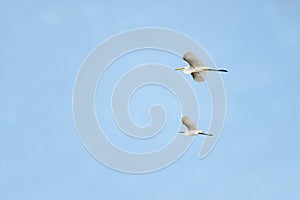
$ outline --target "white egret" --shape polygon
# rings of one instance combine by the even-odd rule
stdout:
[[[202,82],[205,80],[206,72],[209,71],[223,72],[227,72],[227,70],[223,69],[217,69],[206,67],[202,61],[195,55],[191,52],[186,52],[183,56],[183,61],[184,59],[187,63],[188,61],[189,66],[184,67],[180,68],[176,68],[175,70],[184,70],[182,71],[186,74],[191,74],[194,80],[198,82]]]
[[[189,129],[185,131],[181,131],[178,133],[182,133],[186,136],[193,136],[201,134],[202,135],[213,136],[212,134],[208,133],[206,133],[202,130],[198,130],[195,124],[189,117],[185,116],[182,117],[182,123]]]

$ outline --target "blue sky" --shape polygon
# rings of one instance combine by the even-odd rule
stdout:
[[[102,1],[0,1],[1,44],[0,53],[1,58],[0,77],[0,199],[131,199],[275,199],[299,199],[300,174],[299,143],[299,89],[300,38],[300,0],[275,0],[261,1],[256,0],[247,2],[237,1],[184,1],[180,2],[168,1],[128,1],[121,3],[117,1],[106,2]],[[217,65],[226,67],[230,72],[223,77],[227,96],[227,119],[222,136],[212,153],[205,160],[198,160],[198,152],[202,139],[198,138],[184,156],[168,168],[154,173],[135,175],[117,172],[102,165],[91,156],[83,147],[77,135],[72,116],[72,94],[75,77],[81,63],[95,46],[109,37],[122,31],[145,26],[153,26],[174,29],[192,37],[204,47]],[[143,100],[141,96],[136,95],[136,102]],[[147,123],[146,119],[141,119],[141,123]],[[151,99],[148,103],[152,103],[156,99]]]

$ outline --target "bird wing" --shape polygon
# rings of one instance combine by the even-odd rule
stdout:
[[[197,130],[197,128],[195,124],[189,117],[185,116],[182,117],[182,122],[188,129],[189,130]]]
[[[196,55],[191,52],[186,52],[183,56],[183,60],[184,60],[190,64],[190,66],[195,67],[196,67],[204,66],[204,64]]]
[[[206,76],[206,72],[200,72],[202,73],[198,72],[195,72],[191,73],[191,74],[194,80],[198,82],[202,82],[205,81]]]

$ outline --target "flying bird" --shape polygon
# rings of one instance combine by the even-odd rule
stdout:
[[[202,61],[195,55],[191,52],[186,52],[183,56],[183,61],[184,59],[187,63],[188,61],[189,66],[184,67],[180,68],[176,68],[175,70],[184,70],[182,71],[186,74],[191,74],[194,80],[198,82],[202,82],[205,80],[207,71],[224,72],[228,72],[227,70],[223,69],[217,69],[206,67]]]
[[[202,135],[213,136],[212,134],[208,133],[206,133],[202,130],[198,130],[195,124],[189,117],[185,116],[183,116],[182,119],[182,123],[186,126],[188,130],[184,131],[180,131],[179,133],[183,133],[186,136],[191,136],[200,135],[198,134]]]

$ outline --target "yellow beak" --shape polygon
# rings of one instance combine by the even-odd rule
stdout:
[[[174,70],[184,70],[184,68],[177,68]]]

